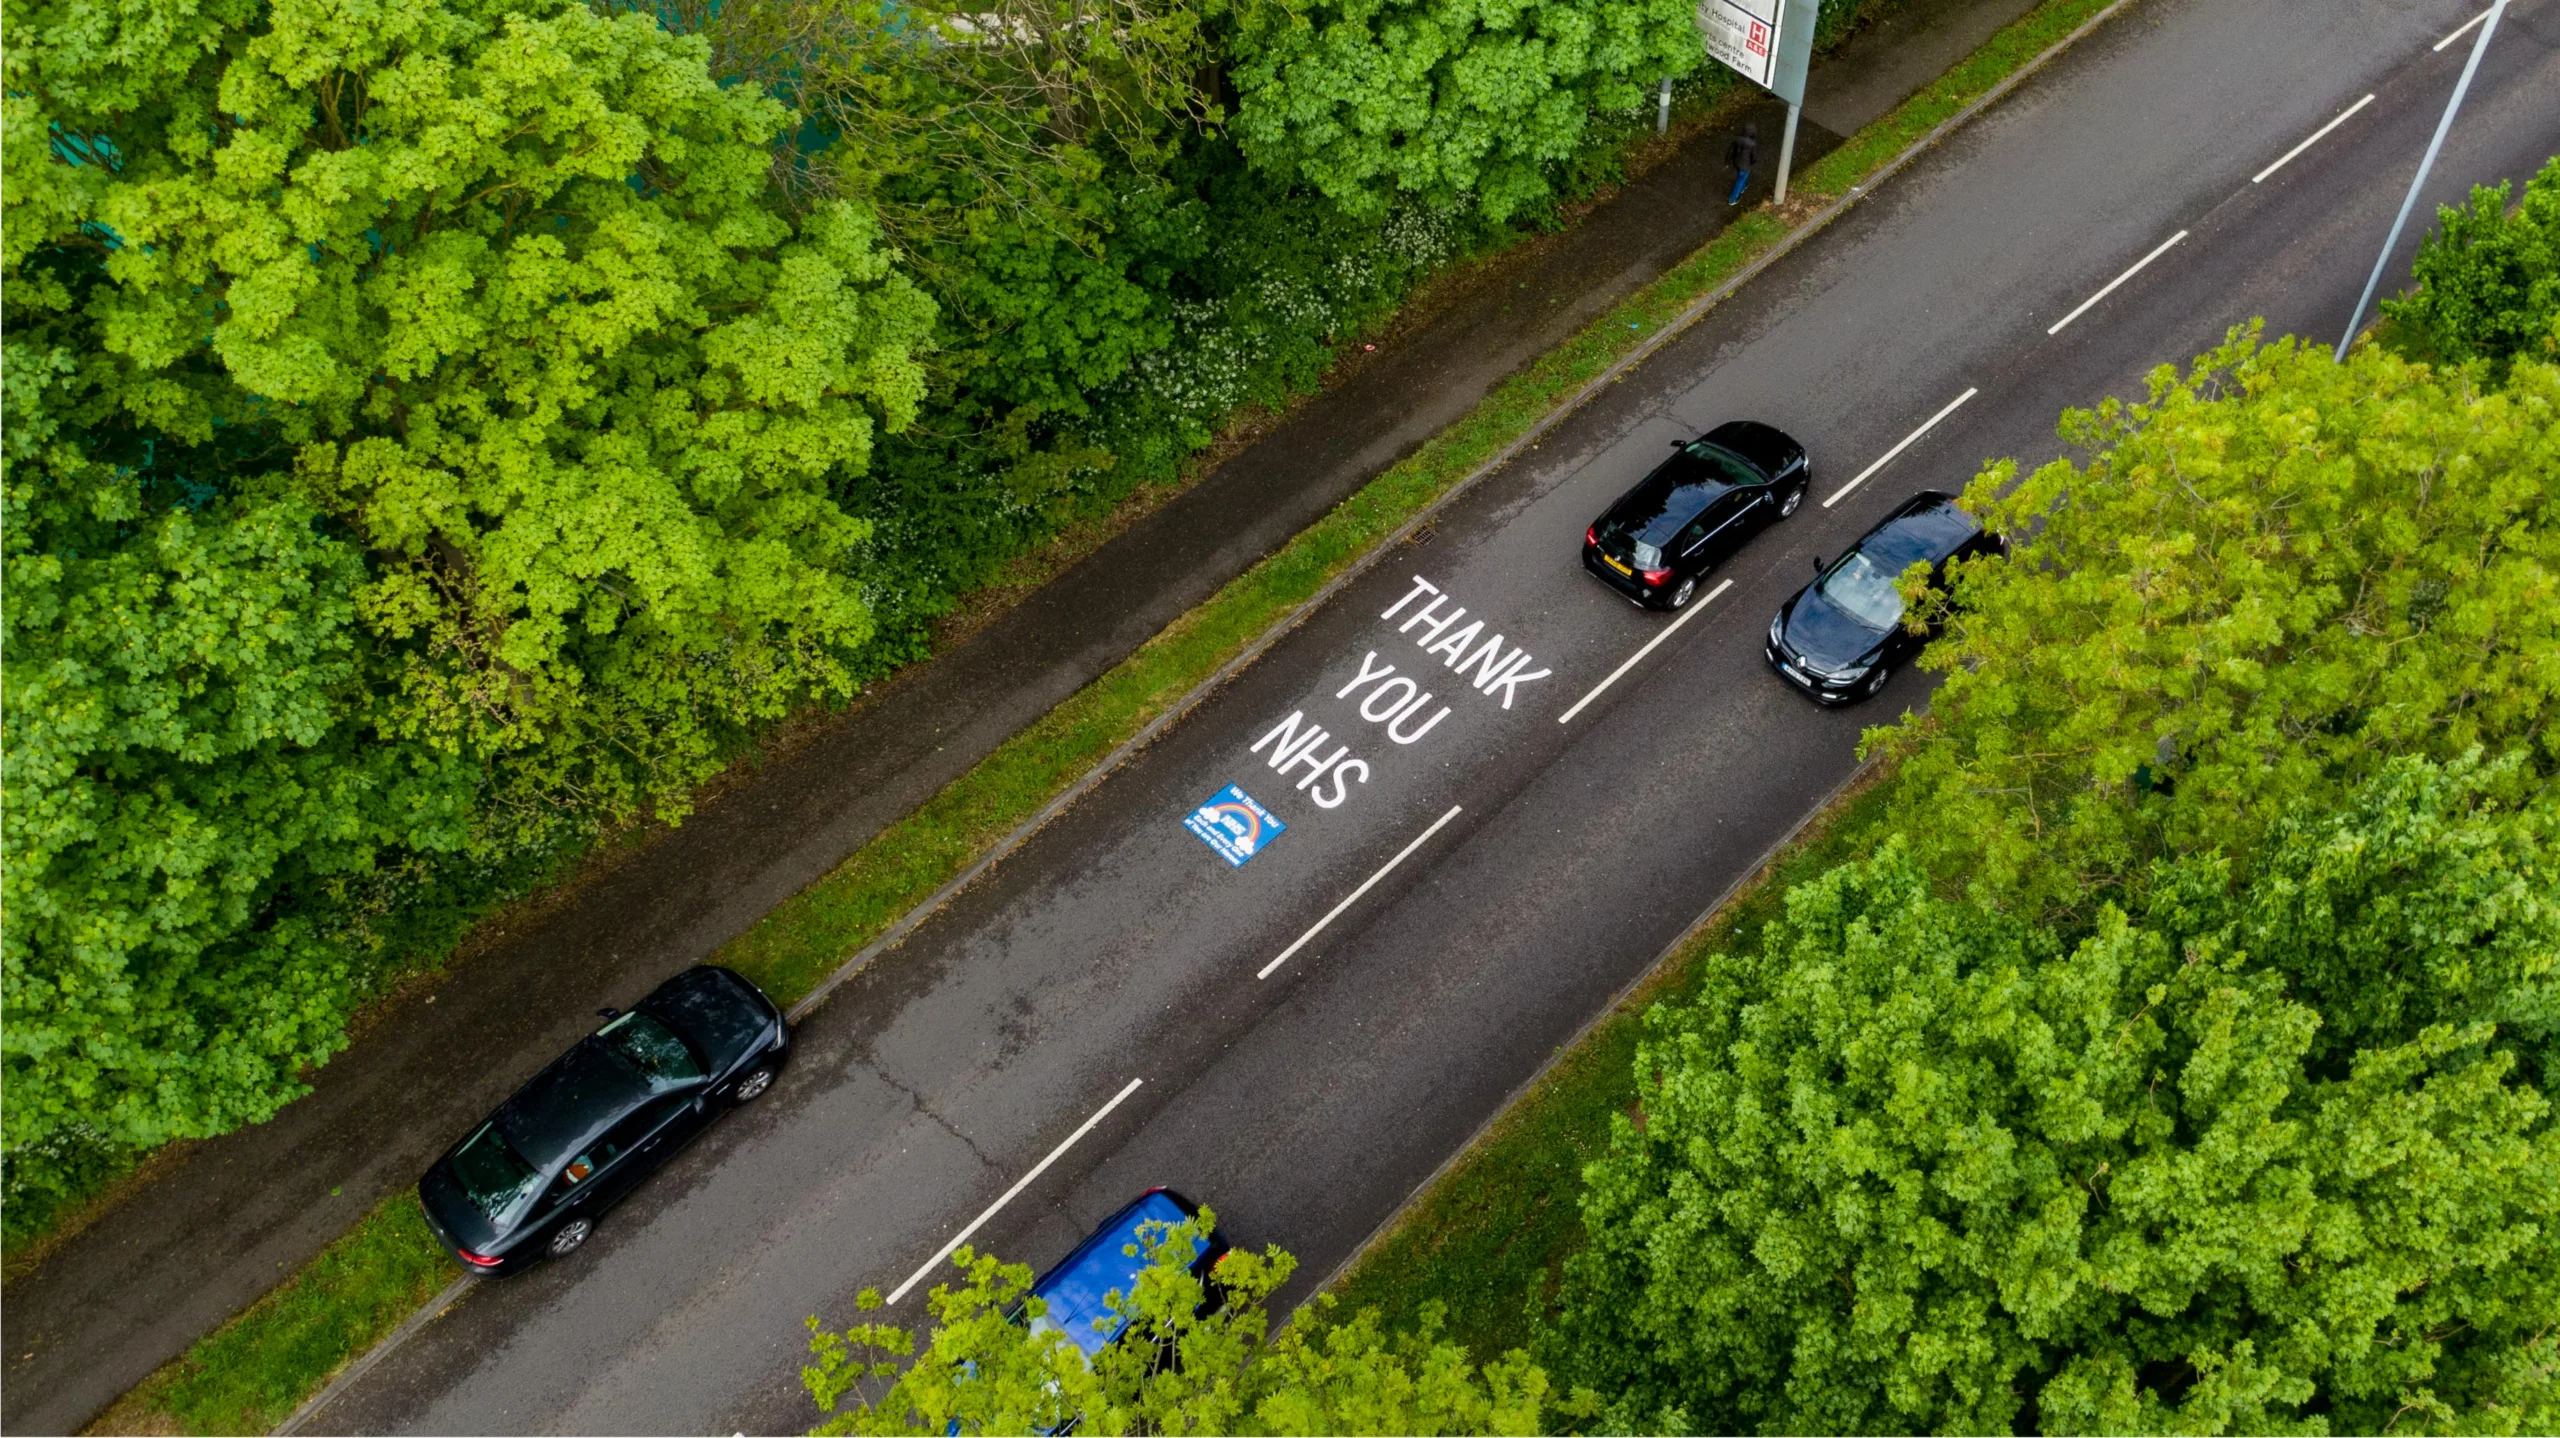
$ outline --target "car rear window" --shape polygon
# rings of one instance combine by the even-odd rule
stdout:
[[[1053,1326],[1066,1333],[1088,1356],[1097,1354],[1115,1335],[1118,1324],[1106,1297],[1117,1290],[1126,1302],[1138,1275],[1149,1265],[1138,1232],[1144,1224],[1180,1225],[1189,1218],[1172,1198],[1159,1192],[1143,1199],[1110,1228],[1093,1236],[1069,1260],[1035,1287],[1034,1294],[1046,1301],[1046,1312],[1031,1324],[1037,1332]],[[1195,1251],[1206,1251],[1206,1239],[1195,1240]]]
[[[1658,566],[1662,550],[1715,500],[1736,487],[1759,482],[1759,476],[1745,462],[1717,446],[1698,441],[1683,448],[1615,506],[1598,528],[1604,550],[1634,559],[1640,569]]]
[[[496,1222],[541,1184],[541,1176],[514,1150],[494,1123],[486,1123],[455,1150],[449,1165],[465,1196],[487,1217]]]
[[[635,1011],[618,1016],[598,1030],[598,1036],[641,1071],[653,1093],[664,1092],[701,1080],[704,1076],[702,1065],[683,1040],[664,1024],[648,1015]]]

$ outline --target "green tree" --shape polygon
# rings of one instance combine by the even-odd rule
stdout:
[[[126,1146],[219,1131],[270,1112],[333,1047],[363,975],[328,891],[408,859],[469,848],[477,864],[647,810],[679,815],[726,745],[808,695],[850,687],[849,662],[872,632],[862,573],[868,531],[830,492],[920,400],[931,305],[898,271],[864,210],[838,199],[786,220],[767,195],[781,105],[711,77],[702,42],[560,0],[258,5],[9,0],[6,109],[7,605],[7,1137],[13,1160],[83,1133]]]
[[[1239,95],[1233,125],[1246,155],[1259,165],[1304,181],[1354,212],[1379,214],[1400,194],[1448,204],[1463,199],[1497,223],[1549,193],[1549,171],[1576,152],[1594,113],[1632,109],[1659,78],[1694,71],[1704,60],[1691,5],[1681,0],[1534,0],[1489,5],[1460,0],[1319,0],[1312,4],[1260,3],[1238,8],[1231,75]]]
[[[2089,452],[2084,463],[2058,459],[2006,491],[2015,467],[1995,464],[1973,483],[1965,502],[2014,545],[2010,559],[1963,565],[1944,635],[1922,662],[1947,674],[1926,717],[1868,731],[1868,748],[1902,757],[1892,821],[1932,872],[1968,883],[1977,898],[2032,914],[2085,911],[2168,855],[2220,851],[2242,866],[2282,815],[2330,807],[2394,755],[2524,751],[2515,782],[2536,786],[2560,768],[2560,458],[2560,368],[2521,360],[2503,389],[2473,371],[2437,369],[2368,346],[2337,366],[2323,353],[2241,332],[2182,376],[2164,367],[2152,376],[2149,402],[2066,414],[2064,436]]]
[[[2473,188],[2468,208],[2440,207],[2438,229],[2424,240],[2414,263],[2416,289],[2381,304],[2391,342],[2414,358],[2461,363],[2480,358],[2500,374],[2518,355],[2560,364],[2560,156],[2556,156],[2526,185],[2521,203],[2510,213],[2511,183]]]
[[[2224,927],[2135,922],[2110,907],[2077,940],[1937,895],[1899,842],[1796,889],[1755,948],[1712,957],[1694,1002],[1656,1007],[1635,1066],[1641,1117],[1616,1119],[1610,1154],[1587,1169],[1586,1250],[1570,1261],[1553,1339],[1559,1372],[1615,1397],[1605,1425],[1717,1431],[2543,1431],[2560,1416],[2560,1130],[2490,1023],[2438,1022],[2417,1011],[2334,1066],[2316,1060],[2322,1015],[2288,992],[2285,975],[2352,959],[2352,948],[2313,930],[2264,936],[2285,954],[2234,948]],[[2425,896],[2440,914],[2471,904],[2474,928],[2500,927],[2498,901],[2450,881]],[[2369,833],[2411,795],[2383,790],[2349,827]],[[2302,834],[2306,863],[2341,831]]]
[[[814,1364],[803,1370],[804,1385],[830,1418],[815,1431],[822,1434],[917,1434],[1073,1431],[1097,1433],[1536,1433],[1549,1387],[1543,1373],[1516,1351],[1478,1371],[1459,1347],[1436,1336],[1436,1315],[1427,1315],[1420,1333],[1388,1336],[1370,1311],[1345,1322],[1299,1322],[1268,1342],[1266,1300],[1294,1271],[1294,1259],[1279,1249],[1230,1252],[1216,1269],[1217,1308],[1201,1314],[1209,1290],[1188,1269],[1215,1216],[1205,1213],[1183,1226],[1149,1225],[1140,1230],[1146,1265],[1096,1327],[1119,1335],[1090,1359],[1029,1295],[1031,1270],[963,1249],[954,1256],[963,1282],[934,1288],[927,1301],[937,1323],[923,1339],[891,1325],[865,1323],[839,1335],[810,1318]],[[866,1290],[861,1304],[876,1308],[878,1295]]]

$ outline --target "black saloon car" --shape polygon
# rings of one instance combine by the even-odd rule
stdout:
[[[1817,579],[1781,606],[1769,629],[1765,656],[1784,678],[1821,704],[1839,704],[1870,697],[1884,688],[1893,670],[1915,657],[1929,636],[1913,633],[1903,624],[1903,602],[1896,583],[1913,563],[1928,563],[1932,584],[1942,583],[1951,561],[1980,554],[2003,552],[2004,546],[1946,493],[1924,490],[1888,515],[1833,564],[1817,564]]]
[[[470,1270],[486,1274],[513,1272],[546,1257],[566,1254],[584,1242],[602,1212],[663,1163],[720,1110],[750,1101],[771,1087],[789,1039],[782,1012],[748,980],[724,967],[696,966],[665,982],[629,1012],[603,1011],[608,1021],[534,1076],[428,1170],[417,1187],[427,1216],[440,1241]]]
[[[1586,533],[1582,556],[1586,570],[1641,606],[1678,610],[1694,598],[1700,577],[1767,524],[1794,514],[1808,490],[1809,468],[1804,447],[1781,431],[1758,422],[1734,420],[1694,440],[1677,442],[1674,454],[1616,502]]]

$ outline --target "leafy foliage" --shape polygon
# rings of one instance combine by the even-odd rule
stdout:
[[[1354,212],[1381,213],[1396,195],[1413,195],[1446,204],[1462,196],[1497,223],[1548,193],[1549,172],[1576,150],[1592,113],[1633,108],[1655,80],[1695,70],[1704,59],[1690,5],[1674,0],[1478,4],[1471,0],[1327,0],[1313,5],[1256,4],[1239,10],[1236,133],[1256,164],[1304,180]]]
[[[499,854],[650,807],[674,814],[736,736],[811,693],[843,690],[872,626],[857,567],[868,529],[829,494],[920,401],[931,304],[897,273],[864,212],[838,200],[788,222],[763,201],[770,143],[788,117],[774,101],[715,83],[700,46],[637,16],[455,2],[92,14],[80,4],[10,6],[7,565],[8,1139],[14,1161],[73,1130],[124,1146],[217,1132],[269,1114],[337,1044],[362,976],[331,897],[406,855]]]
[[[1591,1246],[1571,1262],[1558,1342],[1573,1379],[1619,1395],[1604,1424],[1728,1430],[2380,1431],[2386,1427],[2534,1432],[2559,1417],[2560,1131],[2490,1024],[2449,1019],[2422,1003],[2340,1065],[2319,1062],[2320,1013],[2287,990],[2285,973],[2331,970],[2362,956],[2333,933],[2197,925],[2194,912],[2137,923],[2109,907],[2077,941],[1934,893],[1901,843],[1795,890],[1756,950],[1713,958],[1694,1003],[1656,1008],[1636,1064],[1643,1122],[1618,1118],[1611,1155],[1590,1167],[1583,1212]],[[2425,771],[2406,760],[2355,817],[2280,841],[2297,871],[2395,821],[2419,822]],[[2495,933],[2510,920],[2493,893],[2441,871],[2402,896]],[[2552,949],[2548,901],[2515,940]],[[2546,846],[2511,880],[2548,879]]]
[[[2440,207],[2439,228],[2423,242],[2413,267],[2419,286],[2408,294],[2382,302],[2393,340],[2413,357],[2459,363],[2483,359],[2498,373],[2519,356],[2560,364],[2560,156],[2555,156],[2526,186],[2521,202],[2510,215],[2511,186],[2474,187],[2468,208]]]
[[[1099,1326],[1118,1336],[1091,1358],[1045,1315],[1028,1268],[962,1249],[954,1257],[964,1282],[933,1289],[927,1303],[937,1322],[923,1340],[889,1325],[864,1324],[838,1335],[810,1318],[815,1364],[803,1370],[804,1384],[830,1419],[815,1432],[927,1434],[1077,1431],[1099,1433],[1537,1433],[1548,1387],[1544,1374],[1516,1351],[1478,1370],[1428,1322],[1420,1333],[1389,1337],[1369,1312],[1339,1324],[1295,1323],[1266,1344],[1266,1300],[1294,1271],[1294,1260],[1282,1250],[1234,1251],[1217,1265],[1215,1311],[1200,1313],[1212,1294],[1188,1269],[1215,1216],[1205,1212],[1186,1224],[1141,1227],[1145,1266]],[[862,1305],[877,1306],[878,1294],[866,1290]]]
[[[2185,375],[2156,371],[2149,403],[2066,414],[2064,435],[2091,451],[2085,464],[2058,459],[2003,494],[2015,468],[1997,464],[1973,483],[1966,502],[2013,542],[2013,559],[1965,566],[1945,635],[1923,662],[1948,674],[1926,718],[1868,732],[1869,748],[1903,757],[1894,821],[1932,872],[1968,877],[1985,901],[2037,914],[2082,910],[2168,855],[2220,850],[2241,865],[2280,816],[2336,803],[2395,753],[2453,757],[2474,746],[2526,751],[2516,782],[2543,783],[2560,763],[2560,734],[2549,721],[2560,695],[2560,368],[2520,362],[2505,389],[2367,347],[2337,366],[2324,354],[2239,332]]]

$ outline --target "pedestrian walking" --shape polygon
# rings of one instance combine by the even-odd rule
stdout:
[[[1738,204],[1749,182],[1751,172],[1756,161],[1757,147],[1756,123],[1746,121],[1738,134],[1732,138],[1725,153],[1725,163],[1735,171],[1735,178],[1728,200],[1729,207]]]

